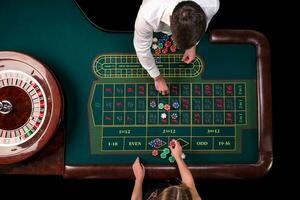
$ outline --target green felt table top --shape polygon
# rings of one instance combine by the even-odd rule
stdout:
[[[145,163],[169,163],[167,161],[151,157],[151,151],[142,153],[135,151],[125,153],[100,153],[98,143],[92,141],[100,141],[97,134],[92,133],[98,129],[91,129],[91,122],[90,115],[92,111],[89,107],[93,90],[96,86],[101,87],[107,84],[152,84],[152,80],[147,76],[131,78],[102,78],[95,73],[94,61],[103,55],[127,54],[134,55],[133,38],[133,33],[115,33],[103,32],[92,25],[84,16],[72,0],[63,0],[43,1],[33,0],[29,2],[18,0],[4,2],[0,8],[0,39],[1,37],[0,50],[10,50],[19,51],[30,55],[44,62],[56,75],[61,85],[64,96],[65,109],[64,118],[66,138],[65,155],[66,164],[74,165],[78,164],[125,163],[132,163],[137,155],[140,155]],[[247,124],[227,126],[233,128],[237,134],[233,139],[236,148],[232,151],[213,151],[187,152],[186,162],[191,163],[256,163],[258,154],[256,114],[256,52],[255,47],[249,44],[210,44],[206,35],[201,41],[197,48],[197,56],[202,59],[204,67],[202,73],[192,77],[170,77],[166,79],[170,83],[203,84],[207,83],[212,84],[241,83],[247,86],[245,94],[246,103],[245,105]],[[200,126],[194,132],[202,132],[206,126]],[[191,139],[187,136],[186,140]],[[218,143],[223,141],[214,141]]]

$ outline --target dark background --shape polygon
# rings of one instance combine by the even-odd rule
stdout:
[[[272,69],[272,88],[273,110],[273,141],[274,163],[269,173],[264,178],[249,180],[197,180],[197,187],[199,192],[203,199],[207,200],[220,199],[228,199],[232,200],[239,199],[263,199],[282,198],[287,199],[292,196],[293,190],[291,180],[296,178],[298,174],[295,158],[299,158],[299,155],[294,158],[292,154],[296,152],[296,147],[293,143],[296,139],[297,128],[293,131],[287,129],[294,118],[291,113],[285,111],[294,109],[288,104],[293,102],[288,94],[294,94],[298,92],[291,87],[296,80],[289,77],[293,74],[292,69],[298,67],[288,58],[293,57],[287,44],[295,44],[296,41],[291,43],[292,35],[287,34],[289,30],[294,29],[295,25],[291,22],[293,18],[292,14],[283,12],[293,6],[274,3],[270,3],[260,0],[221,0],[220,8],[217,14],[211,22],[208,29],[252,29],[262,32],[269,40],[271,47]],[[34,198],[33,194],[41,192],[46,196],[68,195],[68,197],[75,197],[79,195],[84,195],[85,199],[89,198],[104,199],[130,199],[134,181],[132,180],[65,180],[61,177],[27,176],[0,176],[0,192],[17,196],[23,196],[25,192]],[[103,29],[110,30],[133,31],[134,22],[141,0],[113,1],[98,1],[98,4],[90,0],[77,0],[77,2],[90,18],[91,22]],[[145,186],[153,181],[145,180]],[[297,109],[297,102],[295,102]]]

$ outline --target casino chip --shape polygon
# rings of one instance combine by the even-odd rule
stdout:
[[[161,49],[162,49],[164,45],[162,44],[164,43],[158,43],[158,48]]]
[[[162,140],[158,138],[156,138],[156,139],[151,141],[148,143],[152,148],[156,148],[157,149],[166,144],[165,143],[163,140]]]
[[[167,46],[167,48],[171,46],[171,42],[170,41],[166,41],[164,45],[166,48]]]
[[[175,162],[175,158],[172,156],[171,155],[168,159],[170,163],[174,163]]]
[[[159,103],[158,106],[159,109],[163,109],[164,108],[164,104],[163,103]]]
[[[174,148],[176,143],[175,144],[175,140],[171,140],[169,143],[169,147],[170,145],[173,149]]]
[[[167,47],[163,47],[162,50],[162,54],[167,54],[168,52],[168,48]]]
[[[163,38],[164,41],[168,41],[169,37],[168,35],[164,35]]]
[[[163,160],[164,159],[167,157],[167,154],[163,153],[161,153],[160,156]]]
[[[170,50],[172,53],[176,52],[176,47],[177,49],[176,45],[173,44],[170,48]]]
[[[161,52],[160,48],[157,48],[155,51],[155,55],[158,56],[160,56]]]
[[[155,43],[159,42],[157,41],[159,40],[155,37],[154,37],[152,42]]]
[[[152,49],[156,50],[158,47],[158,45],[156,44],[152,44]]]
[[[167,114],[166,113],[162,113],[161,116],[162,119],[166,119],[167,118]]]
[[[184,159],[186,158],[186,155],[183,153],[182,152],[181,158]]]
[[[165,104],[164,107],[165,110],[168,111],[170,110],[170,105],[169,104]]]
[[[168,154],[170,153],[170,149],[168,148],[164,148],[163,151],[163,153]]]
[[[172,113],[171,116],[171,118],[175,120],[176,119],[178,118],[178,114],[176,113]]]
[[[156,57],[155,59],[156,63],[160,63],[161,62],[161,58],[160,57]]]
[[[152,156],[157,156],[159,154],[158,150],[154,149],[152,152]]]
[[[155,108],[156,106],[156,101],[154,100],[150,100],[150,106],[151,108]]]
[[[177,102],[173,102],[172,106],[173,108],[178,109],[180,106],[178,102],[176,101]]]
[[[155,146],[155,141],[153,140],[148,143],[151,147],[153,147]]]

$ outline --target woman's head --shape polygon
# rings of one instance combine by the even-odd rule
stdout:
[[[190,192],[189,188],[182,184],[183,185],[174,186],[170,186],[165,189],[155,198],[152,200],[192,200],[191,192]]]
[[[183,1],[178,3],[174,9],[171,18],[171,30],[177,44],[177,47],[183,50],[189,49],[195,45],[201,38],[204,34],[206,29],[206,16],[204,12],[200,6],[196,3],[192,1]]]

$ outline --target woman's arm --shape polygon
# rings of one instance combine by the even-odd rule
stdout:
[[[131,200],[142,200],[142,182],[144,182],[136,179],[135,182],[134,188],[131,196]]]
[[[197,191],[192,174],[183,160],[181,156],[182,156],[182,148],[179,142],[175,140],[175,146],[174,148],[170,146],[168,147],[171,149],[172,155],[173,155],[175,159],[181,176],[182,182],[184,184],[190,189],[193,199],[194,200],[201,200],[200,196]]]
[[[141,164],[139,159],[138,156],[134,163],[132,167],[135,177],[135,183],[133,191],[131,196],[131,200],[142,200],[142,186],[145,173],[145,169],[143,165],[144,164]]]

